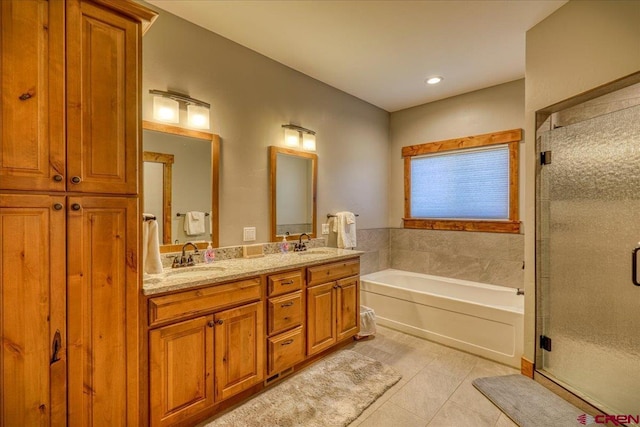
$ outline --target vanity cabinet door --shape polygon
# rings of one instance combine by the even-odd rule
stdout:
[[[117,197],[68,197],[67,230],[67,290],[69,359],[68,397],[69,425],[82,427],[96,425],[125,426],[142,425],[139,416],[140,382],[139,308],[138,267],[138,243],[139,215],[137,198]]]
[[[307,356],[310,356],[330,347],[337,341],[336,328],[336,294],[335,290],[336,282],[330,282],[325,284],[312,287],[307,289]]]
[[[214,315],[215,331],[215,343],[214,347],[215,361],[215,393],[216,401],[220,401],[247,389],[262,381],[264,377],[264,349],[265,345],[264,328],[263,301],[258,302],[219,312]]]
[[[150,379],[151,425],[156,426],[170,425],[213,405],[214,401],[213,386],[213,338],[214,328],[213,314],[151,330],[149,334],[150,358]]]
[[[359,279],[357,276],[337,281],[337,340],[340,341],[356,334],[359,330],[359,323],[360,319],[359,310]]]
[[[67,191],[120,194],[136,194],[138,190],[137,171],[139,156],[140,139],[139,75],[141,30],[139,24],[133,20],[85,0],[67,0],[67,157],[68,161]]]
[[[66,250],[64,230],[65,226],[64,197],[0,194],[0,343],[0,426],[64,426],[66,422],[66,378],[65,277],[64,259]]]
[[[60,1],[32,0],[1,0],[0,8],[0,189],[22,190],[65,191],[65,162],[64,93],[64,3]]]

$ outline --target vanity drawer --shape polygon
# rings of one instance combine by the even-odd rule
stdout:
[[[355,275],[359,275],[360,269],[359,259],[353,259],[344,261],[328,264],[307,268],[307,285],[308,287]]]
[[[289,272],[268,276],[268,296],[272,296],[281,294],[301,289],[303,284],[303,274],[302,270],[298,270]]]
[[[302,327],[301,326],[293,330],[267,339],[268,352],[268,375],[280,372],[290,367],[303,360],[305,356],[305,341]]]
[[[150,326],[200,313],[211,312],[215,310],[257,300],[262,297],[261,281],[258,277],[245,280],[188,291],[175,294],[151,298],[149,302],[149,322]]]
[[[303,317],[303,304],[302,291],[297,291],[293,293],[268,299],[268,335],[282,331],[297,325],[301,324]]]

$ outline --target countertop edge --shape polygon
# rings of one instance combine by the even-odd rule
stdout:
[[[276,265],[272,267],[265,267],[251,270],[251,269],[238,273],[192,280],[186,280],[181,283],[167,283],[166,285],[158,284],[156,288],[145,286],[143,281],[142,292],[143,296],[147,297],[151,297],[177,291],[184,291],[202,286],[222,284],[231,281],[248,278],[291,269],[314,266],[347,259],[359,257],[366,252],[349,249],[349,253],[327,255],[311,260],[306,260],[303,256],[297,261],[293,260],[285,265]],[[276,254],[274,255],[267,255],[264,257],[278,257],[283,255]],[[245,259],[219,261],[218,263],[222,263],[230,261],[245,260]],[[251,259],[246,259],[247,262],[251,262]]]

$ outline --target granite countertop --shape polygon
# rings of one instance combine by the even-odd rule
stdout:
[[[165,268],[161,274],[153,275],[145,275],[143,282],[143,294],[148,296],[176,290],[185,290],[193,287],[229,281],[287,269],[325,263],[349,258],[365,253],[361,251],[323,247],[308,250],[304,252],[291,252],[284,254],[274,254],[256,258],[239,258],[217,261],[211,264],[197,264],[191,267],[177,268]]]

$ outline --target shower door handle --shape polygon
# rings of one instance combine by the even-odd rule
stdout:
[[[632,252],[632,281],[634,285],[639,286],[640,286],[640,284],[638,281],[638,269],[637,271],[638,264],[637,260],[638,256],[637,255],[640,250],[640,246],[635,248],[634,248]]]

